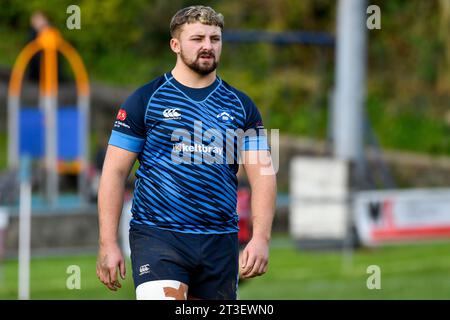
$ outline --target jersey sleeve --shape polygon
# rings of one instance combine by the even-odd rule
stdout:
[[[146,106],[138,89],[137,91],[128,97],[126,101],[122,104],[117,113],[110,139],[108,144],[133,152],[138,153],[142,151],[145,141],[146,136],[145,121],[145,114]]]
[[[270,150],[267,139],[266,131],[264,127],[261,115],[258,109],[252,100],[246,95],[241,92],[238,92],[238,96],[242,102],[245,113],[244,134],[243,141],[241,141],[241,151],[262,150]]]

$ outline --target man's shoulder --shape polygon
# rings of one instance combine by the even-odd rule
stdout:
[[[165,77],[166,76],[162,75],[141,86],[136,89],[130,94],[122,105],[122,107],[128,111],[135,112],[138,114],[142,113],[146,109],[150,99],[154,94],[166,81]]]
[[[222,79],[222,86],[236,95],[239,100],[240,100],[244,107],[248,107],[250,105],[254,104],[251,98],[244,92],[231,85],[227,82]]]
[[[148,101],[148,100],[166,81],[165,75],[158,76],[160,77],[155,78],[149,82],[137,88],[131,95],[132,96],[136,96],[144,100]]]

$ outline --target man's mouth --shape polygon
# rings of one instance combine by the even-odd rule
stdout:
[[[210,59],[214,58],[214,55],[210,54],[202,54],[198,57],[201,58],[206,59]]]

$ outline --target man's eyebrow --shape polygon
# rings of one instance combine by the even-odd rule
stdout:
[[[194,35],[189,36],[190,38],[195,37],[204,37],[207,35],[203,34],[192,34]],[[219,34],[214,34],[210,35],[210,37],[221,37],[221,35]]]

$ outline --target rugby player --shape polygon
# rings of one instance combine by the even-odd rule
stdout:
[[[222,47],[223,16],[208,6],[192,6],[180,10],[173,17],[170,24],[170,47],[176,56],[176,63],[173,69],[136,90],[119,108],[107,149],[98,194],[99,222],[99,249],[97,263],[97,277],[112,291],[121,287],[118,274],[124,279],[126,271],[124,258],[118,244],[117,233],[123,202],[124,184],[136,160],[140,161],[135,185],[129,236],[130,240],[132,269],[137,299],[236,299],[239,273],[243,279],[263,275],[268,269],[269,246],[275,204],[276,182],[270,152],[259,111],[250,98],[217,76],[216,69],[220,59]],[[251,187],[252,236],[239,259],[238,242],[238,216],[236,212],[237,173],[240,160],[243,164]]]

